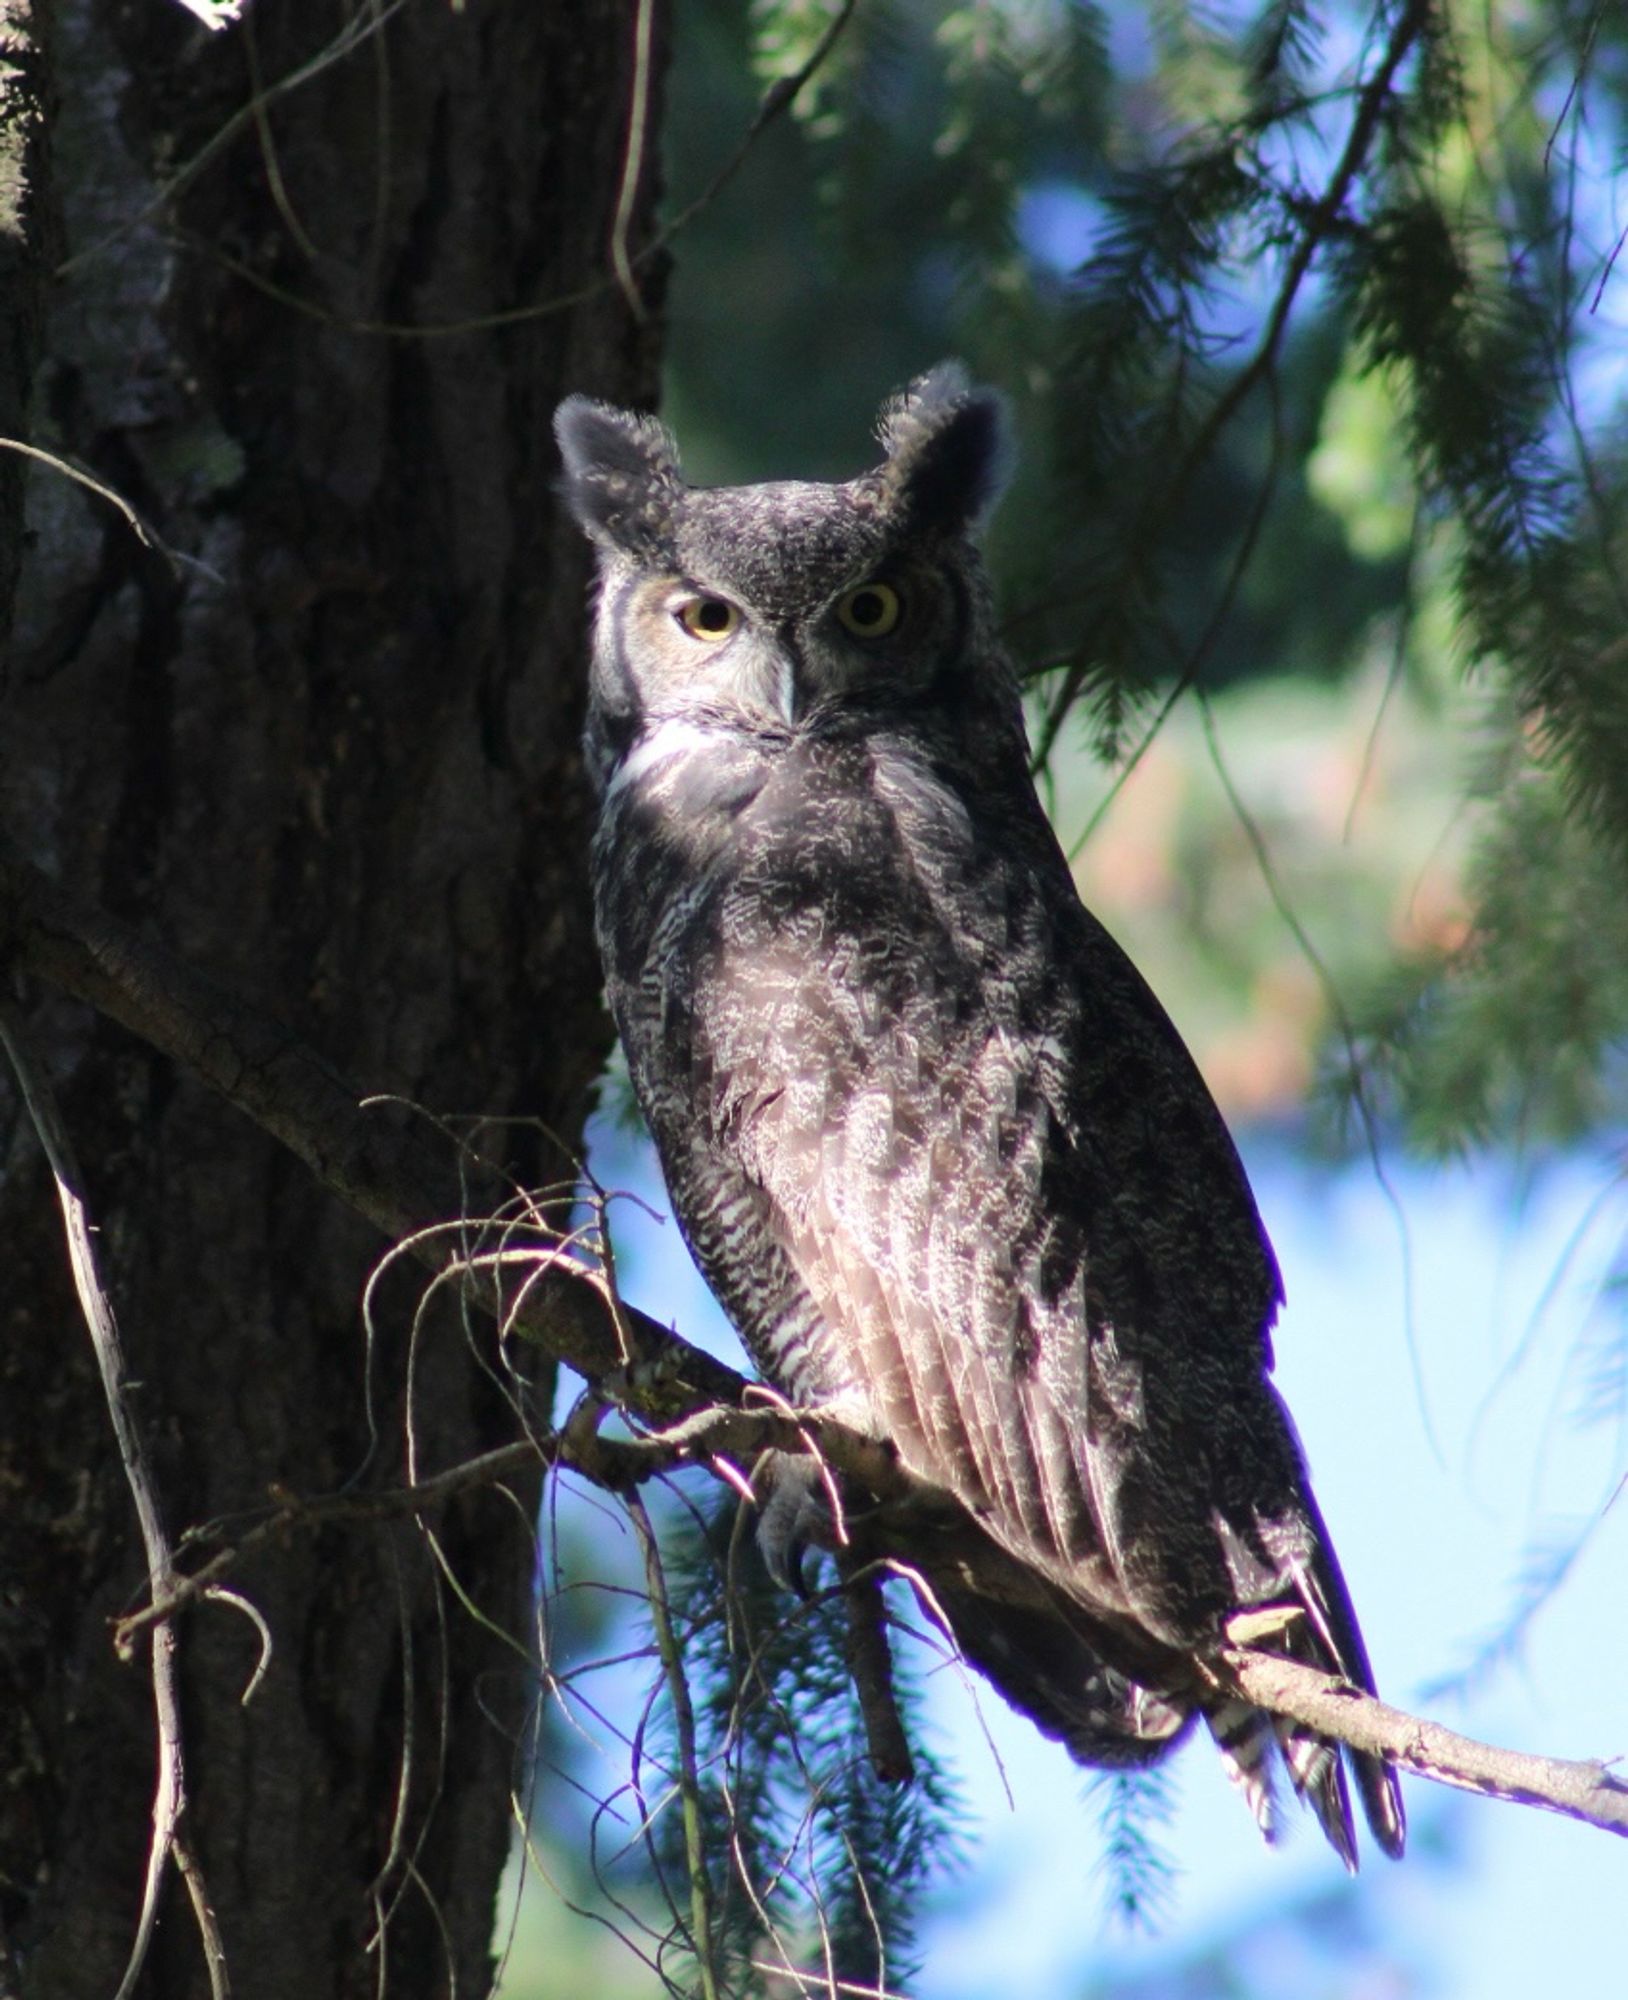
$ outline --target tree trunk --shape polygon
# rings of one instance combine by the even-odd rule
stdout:
[[[14,232],[0,213],[0,416],[15,429],[30,353],[27,279],[51,204],[61,209],[63,262],[49,294],[33,436],[122,493],[172,558],[79,484],[37,465],[0,716],[0,830],[59,878],[286,1020],[361,1085],[453,1113],[531,1114],[538,1131],[492,1137],[529,1186],[566,1176],[608,1040],[589,921],[580,722],[585,555],[552,500],[551,408],[568,388],[648,401],[656,340],[605,274],[635,89],[633,9],[617,0],[417,0],[356,11],[278,0],[214,36],[168,0],[63,0],[53,22],[52,175],[34,161]],[[260,1639],[229,1605],[195,1608],[179,1625],[191,1843],[206,1876],[239,2000],[485,1992],[493,1903],[531,1690],[523,1656],[535,1487],[467,1496],[424,1526],[340,1524],[263,1549],[230,1578],[270,1628],[270,1668],[245,1708]],[[382,1246],[266,1137],[156,1053],[76,1005],[36,991],[28,1012],[79,1155],[169,1527],[253,1521],[273,1485],[306,1495],[401,1480],[409,1427],[423,1474],[516,1436],[511,1381],[489,1328],[433,1315],[412,1334],[413,1285],[386,1284],[369,1346],[358,1297]],[[121,1666],[107,1621],[144,1600],[147,1570],[37,1142],[8,1079],[0,1083],[0,1919],[0,1994],[112,2000],[132,1946],[151,1830],[156,1744],[145,1646]],[[142,1993],[207,1993],[197,1929],[172,1869]],[[11,76],[7,93],[42,88],[26,6],[2,0]],[[597,287],[576,306],[463,332],[424,333]],[[0,114],[0,207],[13,196],[11,118]]]

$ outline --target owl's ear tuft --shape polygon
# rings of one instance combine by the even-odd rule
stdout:
[[[654,418],[573,394],[558,406],[553,424],[565,471],[560,490],[577,523],[600,546],[647,560],[670,549],[675,505],[683,489],[676,448],[670,433]]]
[[[972,387],[962,364],[948,360],[914,381],[883,405],[877,431],[888,456],[880,477],[888,506],[916,529],[955,535],[976,526],[998,497],[1007,473],[1009,456],[1003,402],[993,390]]]

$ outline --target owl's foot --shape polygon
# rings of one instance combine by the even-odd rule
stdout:
[[[773,1581],[806,1601],[811,1592],[803,1566],[810,1549],[829,1550],[834,1544],[830,1506],[820,1466],[809,1456],[786,1452],[766,1453],[754,1477],[760,1510],[757,1532],[759,1548]]]

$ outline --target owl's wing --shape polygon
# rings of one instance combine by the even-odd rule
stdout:
[[[1372,1686],[1354,1619],[1281,1403],[1267,1380],[1269,1326],[1281,1296],[1275,1265],[1232,1142],[1186,1050],[1139,974],[1079,903],[1059,858],[1025,838],[971,839],[959,808],[915,829],[897,806],[866,829],[852,884],[829,869],[810,869],[795,892],[744,879],[707,1016],[738,1028],[708,1063],[712,1142],[736,1161],[776,1252],[812,1306],[797,1327],[816,1381],[854,1381],[910,1468],[956,1493],[1000,1540],[1104,1612],[1125,1614],[1173,1648],[1203,1644],[1238,1606],[1297,1605],[1322,1664]],[[795,1389],[799,1370],[783,1333],[725,1287],[725,1300],[770,1371]],[[1288,1762],[1336,1824],[1348,1821],[1337,1755],[1318,1762],[1295,1742]],[[1382,1841],[1400,1840],[1400,1814],[1387,1772],[1361,1772]]]
[[[760,1211],[755,1222],[813,1303],[814,1368],[802,1367],[759,1298],[721,1287],[760,1358],[781,1383],[856,1381],[909,1465],[955,1492],[1012,1545],[1116,1599],[1170,1643],[1187,1643],[1237,1596],[1215,1510],[1251,1542],[1254,1509],[1293,1496],[1298,1460],[1264,1376],[1277,1275],[1232,1143],[1180,1040],[1131,964],[1081,907],[1060,861],[1007,837],[982,839],[957,804],[926,797],[912,819],[898,800],[854,830],[850,872],[821,855],[794,885],[745,872],[718,926],[726,941],[699,1002],[695,1100],[709,1107],[707,1150],[733,1160]]]

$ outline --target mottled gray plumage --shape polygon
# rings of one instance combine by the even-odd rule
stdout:
[[[1032,1599],[992,1604],[964,1576],[934,1576],[937,1604],[971,1662],[1083,1762],[1115,1764],[1160,1756],[1201,1710],[1267,1830],[1275,1743],[1344,1858],[1355,1857],[1342,1760],[1332,1745],[1212,1694],[1196,1665],[1240,1608],[1293,1608],[1276,1645],[1371,1687],[1362,1641],[1285,1412],[1267,1377],[1280,1278],[1231,1139],[1179,1036],[1131,963],[1083,907],[1030,780],[1017,680],[997,641],[973,534],[1000,481],[999,404],[945,365],[884,407],[880,466],[848,483],[689,489],[669,436],[655,421],[572,397],[558,413],[568,501],[601,559],[588,748],[603,803],[594,852],[598,928],[611,1002],[686,1239],[766,1376],[789,1396],[893,1441],[909,1469],[955,1496],[1035,1578]],[[1354,1761],[1379,1842],[1399,1853],[1404,1825],[1394,1775],[1375,1759]]]

